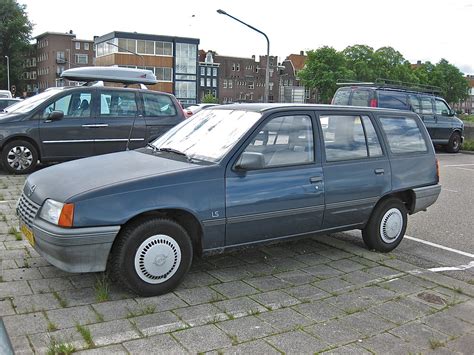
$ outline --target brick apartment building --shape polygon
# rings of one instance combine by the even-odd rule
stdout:
[[[299,80],[298,77],[298,72],[303,69],[307,58],[302,50],[299,54],[291,54],[282,62],[280,72],[279,70],[280,78],[280,85],[279,102],[288,103],[317,103],[317,90],[305,88]]]
[[[96,52],[95,66],[114,66],[149,69],[154,72],[159,82],[155,85],[150,85],[149,88],[174,94],[183,105],[197,103],[198,93],[198,51],[199,39],[145,34],[115,31],[95,38]]]
[[[199,68],[198,99],[199,102],[202,102],[204,96],[210,94],[217,98],[219,97],[219,87],[218,83],[220,63],[214,63],[214,53],[210,51],[206,53],[205,51],[199,49]]]
[[[61,78],[60,75],[64,70],[77,67],[90,66],[94,64],[94,48],[92,40],[85,40],[77,39],[75,34],[71,31],[65,33],[47,32],[35,37],[36,41],[34,55],[26,59],[25,69],[32,68],[36,63],[36,75],[34,75],[32,70],[26,70],[25,78],[33,81],[32,77],[36,76],[36,84],[31,83],[29,94],[44,90],[51,87],[70,85],[71,83]]]

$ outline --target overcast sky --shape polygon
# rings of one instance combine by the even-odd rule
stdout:
[[[443,57],[466,74],[474,74],[474,0],[356,0],[301,0],[297,1],[203,0],[135,0],[131,1],[107,0],[17,0],[22,4],[26,4],[29,18],[34,25],[33,34],[35,36],[47,31],[64,32],[71,30],[81,39],[91,39],[95,35],[102,35],[115,30],[132,32],[200,38],[200,49],[213,50],[222,55],[249,57],[266,53],[266,43],[263,36],[231,19],[216,12],[219,8],[265,32],[271,40],[271,55],[278,55],[281,61],[289,54],[318,48],[326,45],[341,50],[350,45],[365,44],[377,49],[384,46],[391,46],[402,53],[406,59],[413,63],[418,60],[436,63]]]

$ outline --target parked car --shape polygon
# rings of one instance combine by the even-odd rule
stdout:
[[[464,125],[462,121],[455,116],[455,111],[451,109],[444,99],[432,93],[418,91],[408,88],[401,88],[397,85],[365,83],[359,84],[355,83],[350,85],[344,86],[338,89],[333,97],[332,104],[340,105],[363,106],[389,108],[413,111],[420,115],[431,137],[433,144],[444,146],[448,152],[455,153],[459,151],[464,138],[463,135]]]
[[[52,88],[16,104],[0,116],[0,141],[1,159],[3,166],[9,173],[22,174],[29,173],[34,170],[38,162],[54,162],[63,161],[124,150],[128,148],[133,149],[144,146],[184,119],[182,110],[174,95],[143,89],[103,86],[81,86],[77,87]],[[102,78],[113,81],[134,82],[145,80],[141,77],[128,78],[128,74],[138,75],[143,73],[153,75],[150,71],[129,69],[124,72],[117,68],[107,68],[107,76],[97,67],[70,69],[72,78],[87,80],[81,74],[87,69],[86,75],[96,80]],[[116,79],[109,72],[115,73]]]
[[[10,91],[8,90],[0,90],[0,98],[12,98],[12,95]]]
[[[0,96],[0,113],[6,108],[12,105],[21,101],[21,99],[15,98],[1,98]]]
[[[144,297],[165,293],[177,286],[190,267],[194,254],[218,253],[238,247],[360,228],[367,248],[383,252],[391,251],[402,241],[407,225],[407,215],[423,211],[435,202],[441,190],[434,150],[425,127],[417,114],[406,111],[321,105],[233,104],[203,110],[170,130],[145,148],[88,158],[52,166],[33,173],[27,178],[17,208],[21,230],[34,248],[50,263],[67,272],[94,272],[108,270],[126,287]]]

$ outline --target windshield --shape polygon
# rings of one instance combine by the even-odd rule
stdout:
[[[159,149],[167,148],[171,148],[186,154],[191,159],[196,159],[214,162],[218,162],[261,117],[260,113],[235,110],[203,110],[175,127],[153,142],[154,146]]]
[[[7,112],[26,113],[32,110],[49,98],[58,93],[58,90],[48,90],[24,100],[12,105],[5,109],[6,113]]]

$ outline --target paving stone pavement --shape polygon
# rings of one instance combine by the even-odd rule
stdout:
[[[14,211],[25,177],[0,176],[0,258],[1,264],[0,313],[16,354],[51,353],[63,349],[83,354],[204,353],[256,353],[261,354],[284,353],[371,354],[448,353],[471,354],[474,343],[474,285],[421,269],[397,259],[392,255],[372,252],[328,236],[321,236],[196,260],[185,280],[174,292],[159,297],[139,298],[111,284],[104,273],[78,275],[65,273],[50,265],[35,252],[18,232],[18,222]]]

